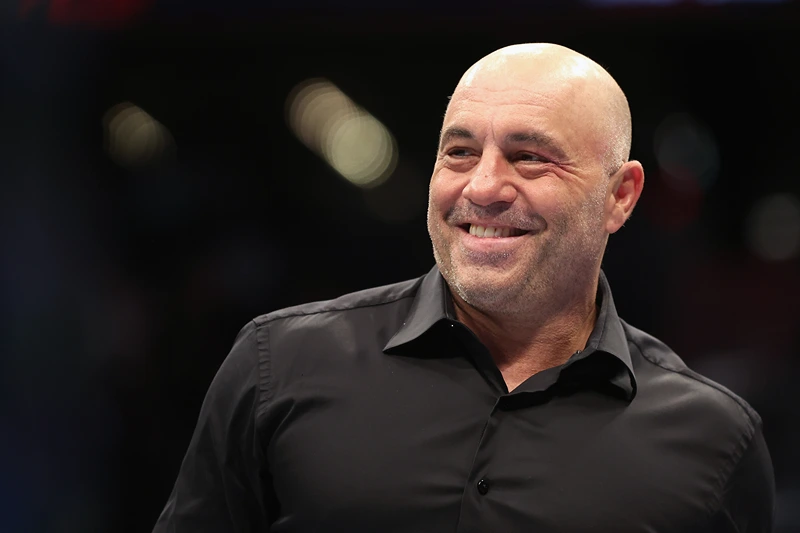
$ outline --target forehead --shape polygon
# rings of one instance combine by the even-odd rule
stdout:
[[[603,149],[602,134],[598,129],[597,106],[593,105],[591,93],[588,86],[580,80],[551,77],[535,80],[522,81],[502,76],[494,76],[459,85],[451,98],[444,121],[443,128],[454,126],[469,129],[479,138],[490,134],[503,135],[511,130],[528,129],[541,130],[557,141],[572,156],[591,155]]]
[[[581,134],[574,106],[570,102],[571,92],[566,90],[536,90],[531,88],[508,85],[502,87],[497,84],[493,87],[459,87],[451,99],[444,121],[444,127],[455,125],[467,127],[477,135],[488,134],[490,130],[498,133],[502,130],[527,127],[547,130],[550,135],[567,139],[574,139]]]

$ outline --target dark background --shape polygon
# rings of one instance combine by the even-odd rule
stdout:
[[[778,532],[800,532],[799,386],[800,297],[800,100],[800,20],[797,3],[643,2],[636,6],[605,6],[582,2],[412,2],[404,5],[300,0],[283,3],[25,0],[0,7],[0,385],[0,532],[148,532],[170,492],[206,389],[239,329],[254,316],[279,308],[422,275],[434,264],[425,227],[426,189],[446,101],[462,72],[481,56],[503,45],[531,41],[559,42],[594,58],[614,75],[629,97],[634,121],[633,156],[645,165],[647,186],[632,220],[611,239],[604,264],[622,318],[668,342],[692,367],[743,395],[762,415],[775,467],[778,491]],[[377,189],[362,190],[343,179],[293,136],[285,120],[286,99],[293,87],[310,77],[326,77],[387,126],[397,141],[399,160],[395,174]],[[122,166],[108,156],[103,117],[110,108],[126,100],[142,108],[167,128],[176,142],[171,156],[149,165]]]

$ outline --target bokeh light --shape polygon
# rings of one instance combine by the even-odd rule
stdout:
[[[753,207],[747,219],[745,230],[747,243],[752,252],[767,261],[781,261],[797,256],[800,251],[800,201],[796,196],[786,193],[777,193],[760,199]]]
[[[397,148],[395,139],[385,126],[367,111],[357,105],[330,81],[322,79],[312,79],[301,83],[291,91],[287,100],[287,120],[292,131],[300,141],[326,161],[330,166],[351,183],[364,188],[371,188],[381,184],[391,175],[397,165]]]
[[[142,109],[129,102],[124,102],[113,107],[104,114],[103,122],[105,131],[105,148],[111,158],[121,166],[130,167],[138,167],[150,165],[160,162],[168,155],[173,152],[175,145],[173,137],[167,128]]]

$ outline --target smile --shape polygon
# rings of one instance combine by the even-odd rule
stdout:
[[[471,235],[481,238],[503,238],[520,236],[528,232],[517,228],[507,227],[484,226],[472,224],[464,224],[463,228],[468,231]]]

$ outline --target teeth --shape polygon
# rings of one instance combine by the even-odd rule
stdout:
[[[471,224],[469,229],[469,233],[478,237],[507,237],[520,235],[525,232],[513,228],[505,227],[501,228],[488,226],[482,226]]]

